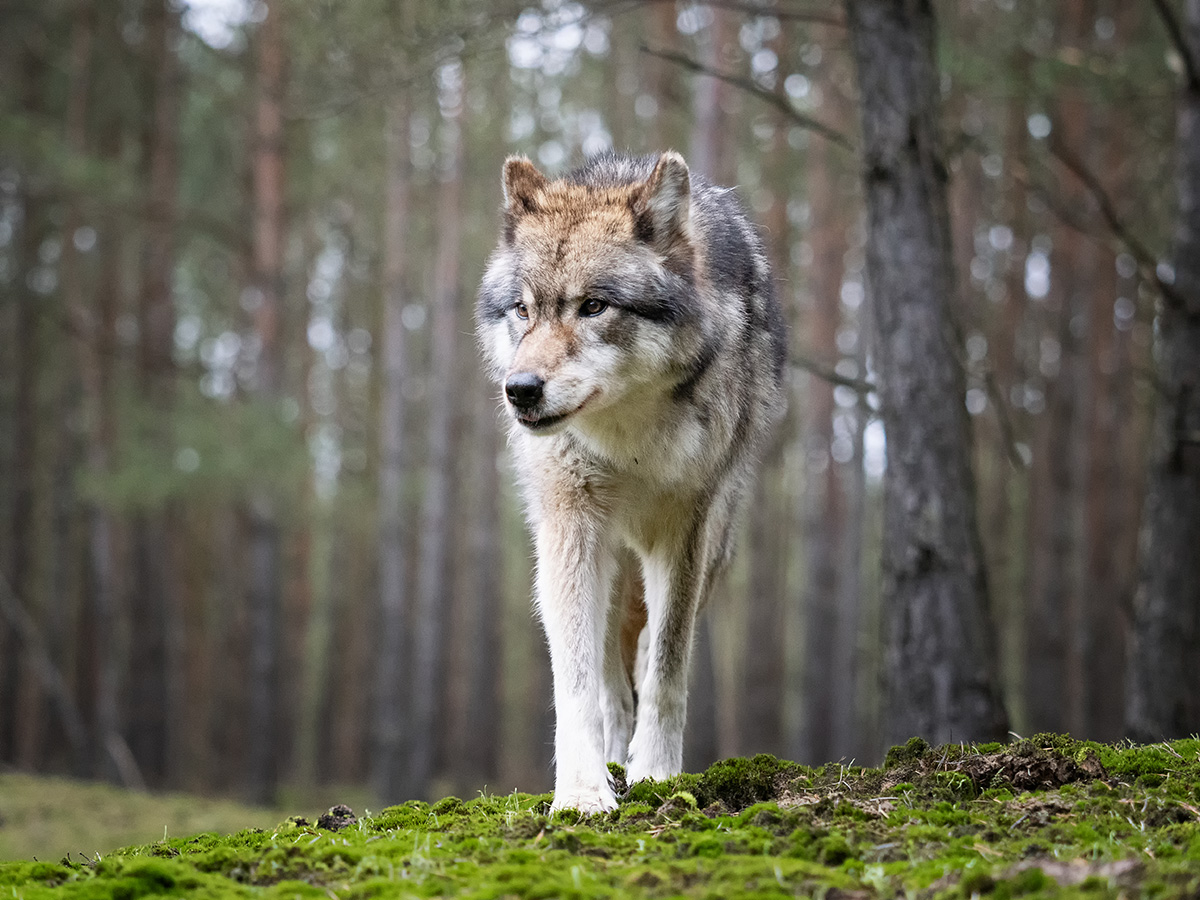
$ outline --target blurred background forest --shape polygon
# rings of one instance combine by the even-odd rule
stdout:
[[[606,148],[683,151],[693,169],[738,189],[769,244],[792,339],[788,415],[768,453],[734,567],[705,615],[694,660],[686,766],[761,750],[809,763],[882,759],[886,650],[880,567],[886,440],[874,391],[857,87],[845,16],[837,3],[408,0],[3,0],[0,18],[0,765],[270,801],[286,786],[369,785],[378,801],[458,792],[550,789],[552,720],[548,656],[530,608],[531,553],[497,413],[497,389],[483,380],[473,338],[474,290],[498,234],[501,162],[518,152],[554,173]],[[1126,736],[1127,686],[1155,409],[1155,327],[1174,224],[1176,115],[1186,58],[1172,42],[1168,4],[1093,0],[974,0],[937,4],[942,115],[956,278],[954,305],[1000,688],[1013,731],[1057,730],[1106,741]]]

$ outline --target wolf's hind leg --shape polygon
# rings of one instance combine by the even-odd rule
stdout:
[[[650,554],[645,561],[645,590],[649,632],[648,655],[645,677],[639,686],[637,720],[630,748],[627,777],[630,784],[646,778],[660,780],[682,771],[683,735],[686,716],[687,685],[691,648],[700,595],[705,553],[702,545],[689,543],[671,553]]]
[[[635,709],[632,673],[636,655],[638,635],[647,621],[638,561],[631,553],[622,552],[608,616],[605,650],[604,689],[602,704],[604,716],[605,756],[607,761],[625,764],[634,727]]]

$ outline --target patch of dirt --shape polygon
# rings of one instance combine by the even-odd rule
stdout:
[[[1144,863],[1135,859],[1125,859],[1106,862],[1098,862],[1081,859],[1063,861],[1051,858],[1040,858],[1022,861],[1008,870],[1003,877],[1011,879],[1030,869],[1037,869],[1063,887],[1075,886],[1093,877],[1107,880],[1117,887],[1128,888],[1136,886],[1144,869]]]
[[[809,792],[800,793],[788,790],[782,793],[777,801],[781,809],[792,809],[800,807],[822,807],[817,812],[828,812],[834,810],[841,804],[845,803],[865,813],[872,818],[883,818],[895,808],[895,801],[899,798],[890,796],[881,796],[862,798],[839,792],[824,794]]]
[[[1025,800],[1011,802],[1008,806],[1012,810],[1020,813],[1021,817],[1014,823],[1013,829],[1025,822],[1027,828],[1044,826],[1055,820],[1069,815],[1074,808],[1059,797],[1051,796],[1049,797],[1032,797]]]
[[[339,804],[330,808],[328,812],[319,817],[316,824],[318,828],[334,831],[338,831],[349,826],[357,823],[357,819],[351,808],[344,804]]]
[[[1108,781],[1109,776],[1094,753],[1090,752],[1081,757],[1070,757],[1023,741],[995,752],[970,754],[956,759],[941,758],[934,752],[927,753],[918,760],[903,763],[888,770],[882,787],[886,791],[900,783],[915,782],[939,772],[957,772],[969,777],[976,791],[999,787],[1007,787],[1019,791],[1050,790],[1074,782]]]
[[[957,770],[965,773],[971,778],[977,789],[985,789],[999,782],[1009,785],[1021,791],[1053,789],[1073,782],[1105,780],[1109,777],[1094,752],[1080,758],[1073,758],[1042,749],[1018,746],[997,752],[966,757],[958,763]]]

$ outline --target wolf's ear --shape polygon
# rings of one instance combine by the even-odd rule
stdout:
[[[512,156],[506,160],[503,172],[503,182],[505,198],[505,211],[511,215],[519,215],[537,210],[536,196],[549,184],[546,177],[534,166],[530,160],[522,156]]]
[[[672,150],[661,155],[653,171],[634,198],[633,209],[635,216],[636,232],[639,238],[647,243],[666,246],[683,236],[689,223],[691,202],[689,169],[682,156]]]

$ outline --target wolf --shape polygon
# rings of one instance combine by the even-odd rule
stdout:
[[[606,762],[624,763],[628,780],[661,779],[681,772],[689,663],[696,620],[715,579],[730,558],[736,523],[763,441],[782,410],[785,331],[762,243],[732,193],[691,172],[679,153],[645,156],[603,154],[557,180],[549,179],[524,157],[509,157],[503,168],[502,236],[482,279],[476,310],[478,340],[507,412],[513,458],[536,548],[535,606],[545,629],[551,658],[556,719],[554,809],[575,808],[587,814],[615,809],[617,800]],[[639,633],[643,650],[634,667]]]

